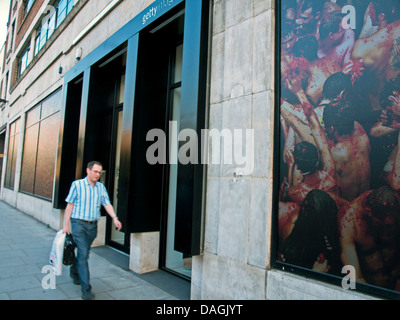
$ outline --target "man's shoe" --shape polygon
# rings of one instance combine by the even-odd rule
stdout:
[[[89,290],[85,291],[83,291],[82,296],[82,300],[91,300],[95,298],[95,295]]]

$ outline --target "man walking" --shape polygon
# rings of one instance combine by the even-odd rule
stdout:
[[[70,275],[73,280],[74,284],[81,285],[83,300],[89,300],[94,298],[94,294],[91,292],[90,277],[88,262],[89,253],[91,245],[97,235],[97,222],[100,218],[100,208],[103,206],[112,219],[118,231],[122,229],[122,224],[118,219],[109,199],[107,191],[104,185],[98,181],[101,175],[102,168],[102,164],[96,161],[88,162],[86,171],[88,175],[83,179],[74,181],[71,186],[69,193],[66,199],[67,205],[65,211],[63,233],[72,234],[78,250],[76,259],[70,270]]]

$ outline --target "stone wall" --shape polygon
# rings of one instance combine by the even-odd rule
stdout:
[[[207,185],[207,195],[204,255],[194,259],[192,299],[265,299],[265,287],[267,267],[269,263],[269,248],[272,191],[273,107],[274,42],[273,33],[274,11],[270,1],[245,1],[215,0],[213,11],[210,106],[210,129],[252,129],[254,133],[254,169],[250,175],[237,175],[237,165],[230,164],[209,165]],[[197,268],[202,272],[196,272]]]
[[[340,287],[287,272],[272,269],[270,265],[272,238],[271,239],[272,219],[273,158],[275,92],[274,88],[275,68],[278,62],[275,58],[275,14],[274,1],[258,0],[245,1],[235,0],[215,0],[213,10],[210,105],[210,129],[254,129],[254,170],[250,175],[242,176],[235,175],[236,166],[227,164],[209,165],[207,183],[204,254],[193,259],[192,299],[269,299],[273,300],[302,299],[371,299],[372,297],[352,290],[348,291]]]

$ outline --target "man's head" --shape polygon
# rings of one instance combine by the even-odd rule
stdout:
[[[319,19],[323,9],[324,1],[316,1],[314,2],[310,0],[299,0],[298,3],[296,18],[296,34],[299,36],[310,34],[315,34],[317,23]]]
[[[301,37],[297,39],[293,46],[293,52],[296,57],[303,57],[309,61],[310,62],[314,61],[318,59],[318,42],[315,36],[309,35],[307,36]]]
[[[346,94],[352,87],[351,80],[351,76],[345,74],[341,72],[337,72],[329,76],[324,83],[323,87],[322,96],[324,100],[334,101],[340,98],[345,98]]]
[[[307,216],[310,220],[314,220],[315,226],[314,230],[320,227],[328,227],[325,229],[329,229],[329,225],[331,226],[337,222],[337,207],[336,203],[333,199],[327,192],[317,189],[310,191],[306,196],[300,206],[300,210],[299,214],[302,215]]]
[[[293,154],[295,162],[297,169],[301,171],[303,175],[313,174],[317,170],[319,162],[319,155],[318,150],[316,146],[306,141],[303,141],[297,144],[296,143]]]
[[[288,0],[281,4],[282,13],[281,18],[282,23],[281,24],[281,46],[283,51],[290,52],[291,49],[296,38],[295,35],[295,30],[294,30],[296,14],[297,4],[296,0]]]
[[[90,183],[94,183],[98,181],[100,178],[102,172],[103,166],[100,162],[96,161],[92,161],[88,163],[86,171],[87,175],[87,177]]]
[[[372,191],[368,196],[366,200],[366,205],[363,216],[368,226],[370,233],[378,237],[380,241],[387,242],[392,241],[399,238],[400,234],[400,198],[397,192],[388,186],[386,185]]]
[[[282,51],[286,52],[290,52],[296,40],[296,39],[293,28],[293,24],[288,20],[284,20],[282,23],[281,28],[281,45]]]
[[[342,21],[343,17],[338,14],[332,13],[327,15],[323,18],[319,27],[320,39],[322,40],[329,39],[333,46],[334,45],[338,43],[342,40],[342,39],[344,35],[345,31],[342,26]]]
[[[337,208],[336,202],[333,199],[327,192],[320,190],[314,189],[307,194],[300,206],[299,214],[296,223],[295,228],[302,227],[302,232],[306,234],[311,233],[303,238],[313,242],[319,239],[321,244],[322,243],[326,244],[325,241],[329,241],[332,246],[336,243],[335,239],[338,239],[338,231]],[[308,243],[310,247],[315,246],[317,243]],[[339,245],[333,247],[339,248]]]
[[[328,134],[332,136],[336,131],[339,136],[343,136],[352,134],[354,129],[355,119],[354,109],[351,105],[348,100],[340,100],[337,104],[333,105],[331,104],[325,107],[323,115],[323,122]]]
[[[371,20],[373,25],[378,25],[383,22],[389,24],[393,22],[398,19],[398,16],[400,12],[400,5],[398,0],[373,0],[369,10]]]

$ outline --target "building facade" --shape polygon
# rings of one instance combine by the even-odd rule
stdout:
[[[84,176],[87,162],[95,159],[103,163],[102,181],[106,187],[123,227],[121,232],[116,231],[106,214],[101,217],[96,245],[107,245],[129,254],[131,269],[138,274],[163,269],[191,281],[191,299],[354,299],[397,298],[396,285],[398,260],[396,247],[391,244],[368,247],[378,255],[386,251],[396,252],[383,262],[385,274],[391,274],[390,285],[378,284],[362,268],[367,284],[357,282],[356,290],[342,285],[347,273],[333,273],[286,259],[294,246],[285,241],[304,210],[304,199],[295,200],[302,190],[292,191],[307,174],[293,169],[292,157],[296,139],[308,140],[302,136],[328,139],[313,117],[317,112],[301,109],[306,103],[304,96],[316,105],[322,104],[322,84],[328,76],[324,68],[352,75],[353,85],[363,74],[375,69],[366,63],[356,71],[353,55],[334,70],[333,62],[325,62],[319,71],[301,63],[325,57],[322,52],[315,58],[304,57],[315,48],[310,45],[294,53],[294,42],[319,30],[316,38],[321,42],[321,24],[337,12],[346,35],[354,40],[351,49],[376,32],[373,22],[368,32],[362,21],[373,16],[371,6],[363,6],[356,1],[328,1],[321,8],[318,1],[228,0],[11,0],[7,39],[2,52],[0,131],[1,199],[57,230],[62,227],[65,202],[72,181]],[[394,67],[388,79],[397,79],[398,13],[394,5],[389,7],[394,15],[383,33],[391,40],[387,53]],[[314,142],[325,172],[336,161],[316,138]],[[332,194],[331,199],[345,199],[335,207],[337,211],[362,195],[361,191],[347,198],[352,191]],[[318,92],[310,85],[305,95],[300,95],[297,83],[315,81]],[[392,148],[392,172],[397,172],[396,150]],[[325,257],[317,261],[319,250],[312,261],[328,267]],[[328,31],[328,37],[333,39],[338,31]],[[353,25],[352,8],[356,20],[361,26]],[[311,221],[306,234],[314,233]],[[392,179],[391,187],[396,191],[396,180]],[[296,242],[307,248],[305,239]],[[349,264],[358,273],[358,264]],[[300,99],[300,108],[293,101]],[[324,187],[312,187],[325,192]]]

